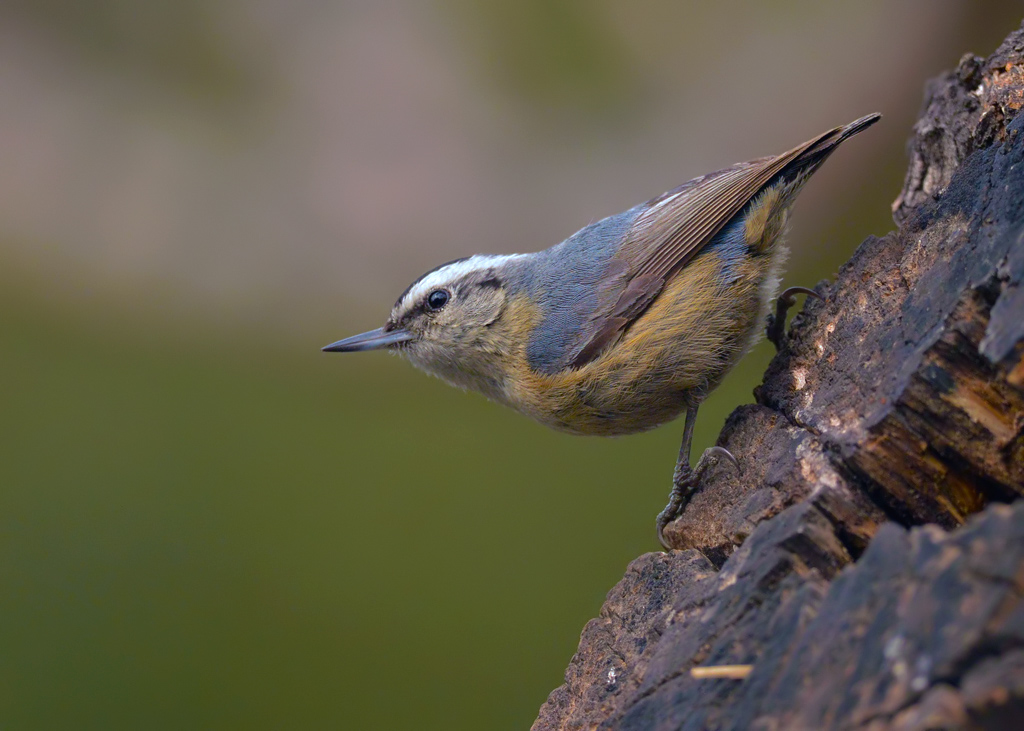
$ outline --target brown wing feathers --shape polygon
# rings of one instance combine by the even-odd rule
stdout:
[[[695,180],[653,201],[651,206],[637,220],[610,265],[621,288],[618,297],[609,297],[607,305],[595,312],[577,353],[570,363],[570,367],[579,367],[594,359],[619,338],[653,301],[673,275],[684,267],[768,182],[789,168],[795,169],[819,165],[839,143],[878,120],[879,115],[869,115],[846,126],[832,129],[780,155],[739,164]]]

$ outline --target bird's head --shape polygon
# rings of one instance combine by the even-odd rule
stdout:
[[[503,318],[508,311],[508,273],[521,256],[487,256],[479,255],[441,265],[415,280],[397,300],[384,327],[336,342],[322,349],[331,352],[355,352],[368,350],[387,349],[408,358],[414,365],[459,387],[471,388],[496,397],[502,375],[502,361],[508,357],[514,345],[507,339],[519,328],[510,328]]]

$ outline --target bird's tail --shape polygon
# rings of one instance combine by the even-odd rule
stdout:
[[[873,113],[858,119],[844,126],[835,128],[824,133],[800,155],[787,166],[790,171],[798,171],[802,173],[810,173],[817,169],[841,143],[869,127],[881,119],[881,114]]]
[[[840,133],[838,138],[835,142],[836,145],[857,134],[880,120],[882,115],[879,113],[872,113],[856,120],[840,128]]]

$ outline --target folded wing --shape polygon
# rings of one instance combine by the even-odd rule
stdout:
[[[764,188],[780,176],[814,171],[841,142],[877,121],[881,115],[867,116],[843,127],[834,128],[780,155],[742,163],[695,179],[650,201],[647,209],[638,216],[609,265],[601,284],[598,306],[584,326],[575,352],[570,354],[569,367],[578,368],[595,359],[618,340],[654,301],[674,275],[684,268],[744,206]]]

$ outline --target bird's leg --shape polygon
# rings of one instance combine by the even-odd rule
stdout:
[[[795,302],[795,295],[803,294],[823,300],[820,294],[811,289],[797,286],[788,288],[779,295],[776,301],[776,310],[774,314],[769,314],[767,320],[766,337],[775,345],[777,349],[781,349],[782,339],[785,332],[786,317],[788,310]]]
[[[671,550],[663,534],[665,526],[680,515],[699,486],[704,473],[721,459],[726,459],[738,468],[736,458],[727,450],[717,446],[706,449],[693,469],[689,465],[689,457],[697,411],[697,406],[686,409],[683,438],[673,476],[673,487],[669,496],[669,502],[657,517],[656,522],[658,540],[666,550]]]

